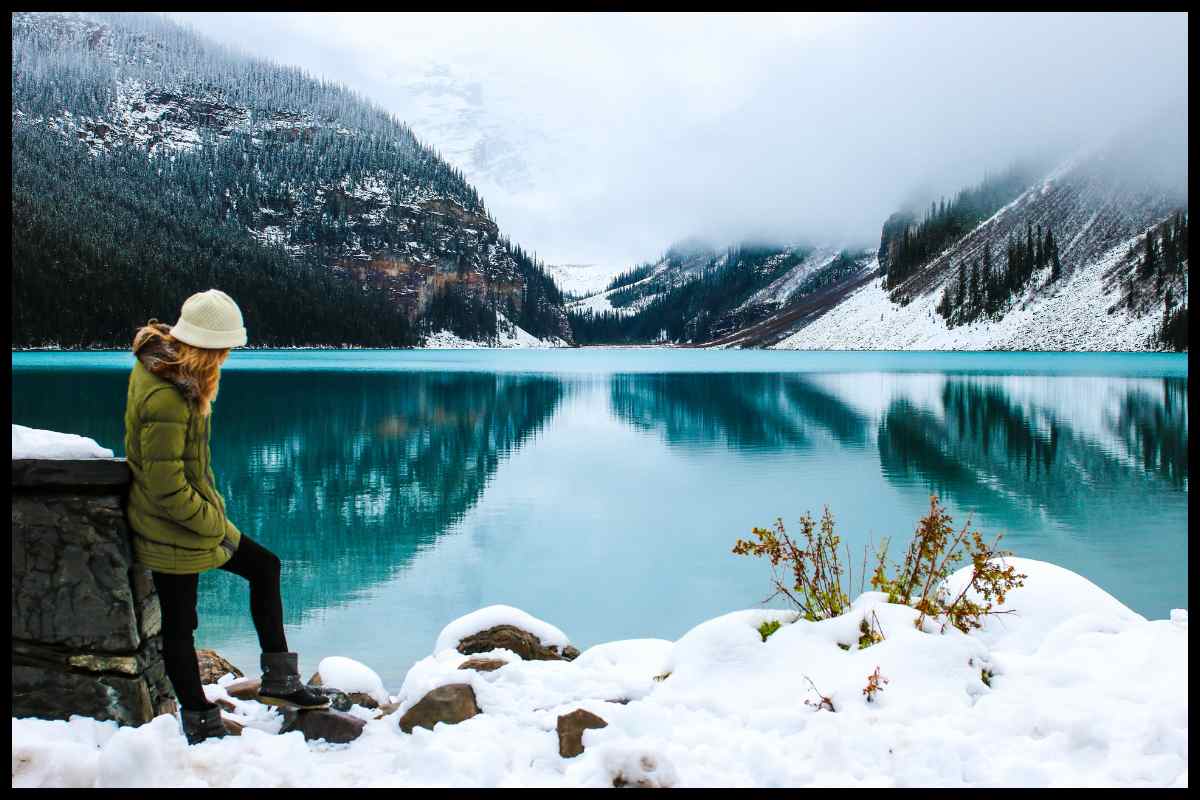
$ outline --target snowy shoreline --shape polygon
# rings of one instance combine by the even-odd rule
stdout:
[[[1043,561],[1009,559],[1029,579],[1005,599],[1004,611],[971,633],[914,627],[915,610],[866,591],[839,617],[811,623],[792,612],[760,608],[735,611],[700,624],[678,640],[638,639],[596,644],[572,660],[525,660],[508,649],[472,654],[505,662],[492,672],[460,668],[468,657],[452,646],[473,630],[509,621],[561,646],[568,639],[561,629],[509,607],[491,606],[447,624],[428,657],[413,665],[383,715],[355,705],[350,712],[367,722],[360,737],[345,746],[306,741],[297,730],[278,736],[279,715],[260,703],[229,698],[230,675],[205,690],[233,707],[243,734],[187,748],[175,717],[164,714],[137,729],[75,716],[70,722],[12,719],[12,786],[614,786],[946,786],[1188,786],[1188,642],[1186,610],[1174,610],[1169,620],[1146,620],[1081,576]],[[428,691],[453,684],[470,686],[481,712],[463,721],[402,732],[399,721]],[[608,724],[582,733],[582,755],[561,757],[555,731],[559,718],[582,708]],[[343,658],[335,678],[381,694],[370,669]],[[863,619],[877,622],[885,638],[865,648],[856,644]],[[966,568],[947,579],[952,592],[970,578]],[[773,619],[781,625],[765,639],[759,626]],[[872,673],[887,681],[867,693]]]

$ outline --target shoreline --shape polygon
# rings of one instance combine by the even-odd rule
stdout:
[[[1190,351],[1152,350],[1062,350],[1006,349],[970,350],[960,349],[823,349],[773,348],[754,347],[744,348],[709,347],[701,345],[673,344],[591,344],[585,345],[530,347],[497,347],[482,345],[470,347],[427,347],[421,346],[373,347],[354,345],[254,346],[239,347],[238,351],[371,351],[382,352],[405,351],[444,351],[467,350],[511,351],[517,350],[558,351],[611,350],[716,351],[776,352],[783,353],[840,353],[987,354],[991,353],[1036,354],[1087,354],[1091,355],[1114,354],[1176,355],[1186,357]],[[129,352],[127,348],[105,347],[10,347],[10,353],[96,353]]]

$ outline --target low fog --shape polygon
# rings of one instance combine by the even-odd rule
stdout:
[[[699,235],[717,244],[739,238],[877,245],[880,225],[891,211],[960,189],[1020,158],[1054,160],[1103,140],[1132,122],[1158,115],[1187,139],[1187,14],[593,15],[174,13],[169,16],[229,45],[349,85],[412,125],[419,138],[441,151],[477,185],[503,231],[550,263],[596,264],[614,271],[657,256],[676,240]],[[1186,148],[1179,171],[1186,182]]]

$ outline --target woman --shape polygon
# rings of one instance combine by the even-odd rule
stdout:
[[[220,369],[231,349],[247,343],[240,309],[226,293],[212,289],[189,296],[174,327],[152,321],[137,331],[132,345],[136,360],[130,377],[125,418],[127,459],[133,477],[127,511],[136,559],[151,570],[162,612],[163,655],[167,674],[181,705],[184,732],[190,745],[226,734],[217,706],[205,699],[192,635],[198,624],[196,608],[199,573],[219,567],[249,581],[251,613],[262,650],[262,685],[258,699],[270,704],[304,709],[328,706],[328,698],[301,683],[297,654],[289,652],[284,633],[280,586],[280,559],[239,531],[226,517],[224,500],[216,490],[209,448],[211,405],[217,394]]]

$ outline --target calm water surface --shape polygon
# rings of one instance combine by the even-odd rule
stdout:
[[[461,614],[495,602],[518,606],[563,628],[580,647],[613,639],[679,636],[705,618],[758,604],[769,592],[768,566],[729,554],[734,539],[781,516],[787,524],[828,504],[851,551],[889,536],[897,553],[937,491],[959,522],[969,513],[982,532],[1003,533],[1009,550],[1077,570],[1142,614],[1158,619],[1187,604],[1188,482],[1187,357],[1143,354],[816,353],[592,349],[575,351],[236,351],[226,367],[213,419],[213,466],[235,522],[283,558],[288,637],[308,674],[325,655],[350,655],[371,665],[394,692],[413,661],[428,654],[441,627]],[[123,353],[13,353],[13,423],[88,435],[123,456],[123,406],[131,356]],[[244,582],[219,571],[202,576],[200,645],[218,649],[244,668],[258,669]]]

